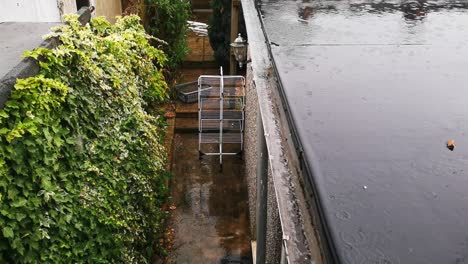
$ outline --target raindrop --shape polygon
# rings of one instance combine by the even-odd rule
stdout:
[[[345,220],[349,220],[351,217],[350,213],[349,213],[345,211],[342,211],[338,212],[335,214],[338,219]]]

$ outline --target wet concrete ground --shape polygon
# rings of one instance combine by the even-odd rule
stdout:
[[[172,226],[175,230],[173,249],[168,259],[168,263],[226,263],[226,257],[235,260],[244,257],[249,260],[251,255],[249,228],[247,187],[243,167],[243,161],[236,157],[225,157],[223,173],[219,171],[218,157],[209,156],[198,161],[198,135],[194,133],[189,134],[185,133],[181,134],[176,133],[174,139],[174,148],[172,194],[173,203],[178,208],[174,210]]]

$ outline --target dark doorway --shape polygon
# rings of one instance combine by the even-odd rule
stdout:
[[[76,0],[77,11],[78,10],[79,10],[83,7],[89,7],[90,5],[90,4],[89,0]]]

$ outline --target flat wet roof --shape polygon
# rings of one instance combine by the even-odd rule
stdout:
[[[331,237],[331,243],[340,261],[344,263],[468,263],[468,98],[468,1],[414,1],[263,1],[261,7],[266,30],[281,82],[309,165],[314,172],[313,176]],[[455,140],[455,148],[452,152],[446,145],[447,140]]]
[[[59,25],[61,23],[42,23],[4,22],[0,24],[0,79],[6,74],[22,60],[22,54],[25,50],[29,50],[37,47],[43,42],[42,36],[48,33],[51,27]]]

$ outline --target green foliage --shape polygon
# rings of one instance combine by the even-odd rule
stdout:
[[[144,0],[144,15],[146,19],[145,26],[148,33],[161,39],[167,43],[167,45],[162,45],[162,49],[167,54],[168,59],[166,67],[171,71],[175,70],[183,61],[189,50],[186,38],[186,33],[188,28],[187,21],[190,16],[190,2],[186,0]],[[161,43],[153,43],[157,45]]]
[[[157,61],[162,68],[166,60],[163,52],[151,46],[137,16],[129,16],[118,20],[114,26],[102,18],[97,18],[85,26],[81,27],[75,14],[65,18],[68,24],[54,29],[50,35],[58,38],[62,44],[54,50],[40,48],[24,53],[40,62],[40,75],[18,81],[5,107],[0,114],[0,263],[149,263],[155,247],[154,243],[162,231],[161,221],[167,214],[159,209],[166,198],[165,152],[162,142],[164,122],[162,118],[149,115],[144,109],[146,102],[160,102],[167,98],[167,87],[160,70],[154,66],[153,61]]]
[[[229,68],[230,60],[230,45],[231,41],[230,37],[231,25],[231,0],[211,0],[211,7],[213,11],[213,15],[210,19],[208,32],[211,46],[214,51],[215,58],[220,65],[224,68],[225,72],[228,72]],[[243,37],[246,38],[246,29],[244,19],[243,21],[242,9],[240,9],[239,19],[239,23],[238,28]]]

